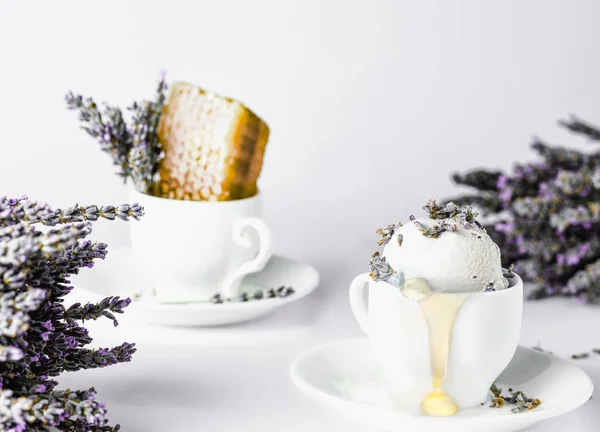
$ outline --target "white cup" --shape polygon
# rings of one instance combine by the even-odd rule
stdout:
[[[176,200],[152,196],[131,190],[131,202],[138,202],[144,207],[145,215],[138,223],[130,225],[131,240],[138,272],[155,292],[158,300],[166,302],[205,301],[217,292],[228,298],[238,295],[241,279],[248,274],[261,271],[271,256],[271,233],[265,222],[260,217],[260,195],[238,200],[216,202]]]
[[[380,371],[394,394],[394,401],[406,409],[417,410],[422,399],[433,390],[428,326],[420,304],[403,296],[398,287],[385,282],[376,282],[366,273],[355,277],[350,288],[350,303],[352,310],[362,329],[370,338],[372,349]],[[460,409],[474,407],[485,401],[491,385],[509,363],[515,353],[520,335],[523,295],[523,285],[519,275],[509,279],[510,287],[503,290],[475,293],[468,297],[461,306],[455,319],[451,336],[446,369],[442,386],[445,393],[453,399]],[[368,288],[368,304],[365,293]]]

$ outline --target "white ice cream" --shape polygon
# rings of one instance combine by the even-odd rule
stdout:
[[[396,229],[393,236],[384,249],[383,255],[391,267],[406,280],[417,278],[426,280],[433,291],[440,292],[479,292],[491,288],[498,290],[506,288],[509,284],[503,276],[499,248],[482,228],[474,227],[466,228],[457,222],[455,232],[442,232],[437,238],[425,237],[417,225],[411,221]],[[440,220],[421,218],[415,221],[427,227],[439,224]],[[401,246],[397,239],[401,236]],[[454,223],[449,218],[447,222]]]

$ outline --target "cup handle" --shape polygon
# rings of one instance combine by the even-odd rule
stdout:
[[[362,330],[369,336],[369,323],[368,308],[365,300],[364,291],[369,287],[372,280],[368,274],[364,273],[355,277],[351,284],[349,292],[349,297],[351,309]]]
[[[234,241],[239,245],[243,247],[248,248],[252,246],[252,242],[248,237],[243,235],[243,232],[246,227],[251,227],[258,233],[259,239],[259,251],[256,257],[252,260],[244,263],[227,277],[222,286],[222,292],[226,297],[233,298],[237,296],[240,283],[242,278],[251,273],[255,273],[261,271],[272,256],[271,247],[271,233],[267,225],[262,219],[255,217],[247,217],[237,221],[234,227]]]

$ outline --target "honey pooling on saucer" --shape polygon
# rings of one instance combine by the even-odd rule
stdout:
[[[156,185],[155,195],[171,199],[223,201],[253,197],[257,192],[257,180],[261,170],[264,153],[269,134],[269,129],[265,122],[254,113],[239,102],[202,89],[187,83],[178,82],[173,84],[171,92],[162,114],[158,132],[165,154],[159,168],[160,181]]]

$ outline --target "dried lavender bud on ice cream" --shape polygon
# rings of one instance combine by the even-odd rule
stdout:
[[[381,238],[378,242],[379,246],[384,245],[388,243],[393,236],[395,231],[399,225],[400,226],[402,225],[400,224],[390,224],[384,228],[380,228],[375,232],[381,236]]]

